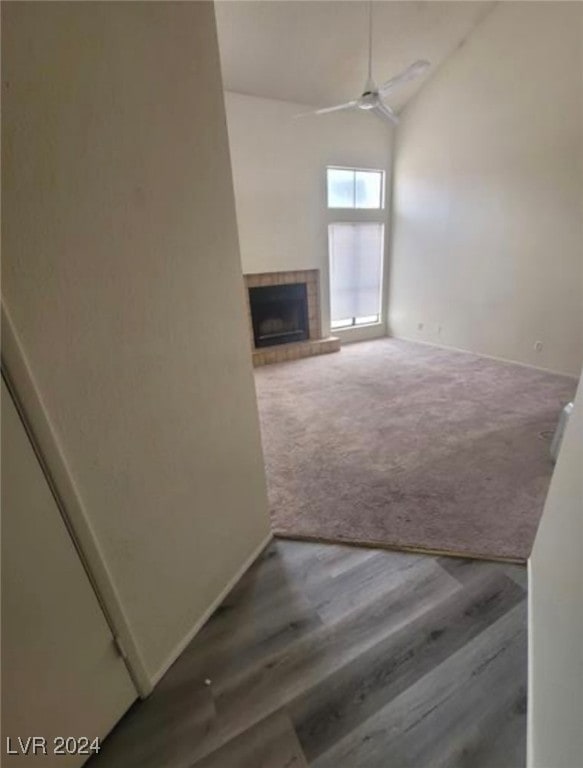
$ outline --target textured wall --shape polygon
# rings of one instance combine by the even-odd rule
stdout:
[[[250,356],[213,7],[209,3],[16,3],[3,6],[3,296],[49,417],[150,677],[159,673],[184,638],[268,533],[265,486]]]
[[[340,214],[326,211],[326,165],[336,165],[385,169],[390,177],[392,130],[373,116],[359,113],[347,113],[295,119],[295,115],[311,108],[296,104],[226,92],[226,105],[243,272],[262,272],[319,269],[321,274],[322,323],[324,335],[329,331],[328,246],[327,226]],[[384,335],[384,328],[344,332],[345,341],[363,334]],[[356,212],[359,218],[366,218],[367,212]]]
[[[583,481],[581,470],[583,463],[583,387],[580,385],[558,459],[529,564],[529,641],[530,645],[529,704],[529,768],[570,768],[580,763],[583,752],[583,732],[581,728],[581,714],[583,710],[583,562],[581,555],[583,540]]]
[[[579,3],[549,2],[499,3],[468,40],[438,71],[406,109],[397,132],[389,327],[394,335],[444,344],[577,375],[583,361],[583,127],[582,28],[583,6]]]

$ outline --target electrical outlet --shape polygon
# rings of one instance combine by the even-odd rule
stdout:
[[[543,343],[540,341],[536,341],[534,345],[534,350],[537,352],[541,352],[543,349]]]
[[[418,331],[422,331],[424,327],[424,323],[423,322],[419,322],[417,326]]]

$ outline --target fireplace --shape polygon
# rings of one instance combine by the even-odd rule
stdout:
[[[303,341],[309,338],[309,322],[307,288],[306,283],[292,283],[290,284],[249,287],[249,295],[254,341],[256,348],[272,346]]]
[[[247,297],[248,319],[253,365],[260,366],[338,351],[340,347],[340,339],[330,336],[323,337],[321,323],[319,273],[318,269],[263,273],[244,274]]]

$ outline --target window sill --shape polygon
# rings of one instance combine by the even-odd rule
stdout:
[[[359,330],[361,329],[378,327],[383,325],[383,321],[378,321],[376,322],[363,324],[332,328],[330,332],[333,335],[340,332],[342,333]]]

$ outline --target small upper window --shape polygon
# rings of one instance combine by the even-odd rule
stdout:
[[[328,208],[367,209],[382,209],[384,205],[383,194],[383,171],[339,168],[329,167],[327,171],[327,190]]]

